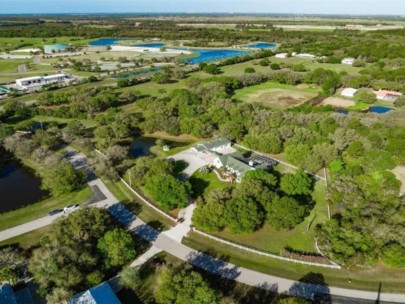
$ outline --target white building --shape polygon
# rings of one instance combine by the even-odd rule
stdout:
[[[378,100],[381,100],[395,102],[401,95],[402,97],[402,93],[394,91],[384,90],[380,90],[376,92],[373,93],[375,93]]]
[[[17,88],[24,90],[33,89],[37,89],[43,86],[43,85],[60,82],[60,83],[74,79],[73,78],[73,77],[67,74],[61,73],[62,74],[58,74],[46,76],[40,76],[30,77],[26,78],[16,79],[16,82]]]
[[[292,56],[300,58],[313,59],[317,58],[316,57],[316,56],[311,54],[305,53],[292,53]]]
[[[194,152],[207,153],[223,153],[231,148],[231,141],[225,138],[218,138],[205,142],[200,143],[193,147]]]
[[[340,62],[343,64],[349,65],[353,65],[353,64],[355,60],[355,58],[345,58]]]
[[[288,57],[288,53],[278,53],[280,54],[276,54],[275,57],[276,58],[283,58],[283,59]]]
[[[357,89],[351,88],[346,88],[342,90],[341,95],[342,96],[351,98],[355,96],[354,95],[359,91]]]

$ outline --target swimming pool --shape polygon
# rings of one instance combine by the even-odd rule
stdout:
[[[276,48],[277,45],[273,43],[262,42],[258,42],[258,43],[248,45],[247,48],[262,49],[272,49]]]

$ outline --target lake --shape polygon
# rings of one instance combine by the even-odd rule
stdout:
[[[149,150],[152,146],[156,145],[156,138],[146,137],[141,137],[136,139],[132,142],[132,143],[130,147],[130,153],[132,157],[137,158],[143,156],[149,156],[154,154]]]
[[[198,53],[196,57],[195,57],[183,59],[183,62],[188,62],[192,64],[197,64],[205,62],[218,61],[224,59],[233,58],[231,57],[243,56],[248,54],[251,52],[246,51],[227,49],[182,49],[189,51]]]
[[[115,44],[119,41],[124,40],[129,40],[125,38],[101,38],[95,41],[89,42],[89,45],[92,46],[110,46]]]
[[[247,48],[260,49],[272,49],[276,48],[277,45],[273,43],[261,42],[257,42],[259,43],[251,44],[246,46]]]
[[[132,45],[138,47],[155,48],[159,48],[159,49],[164,46],[166,45],[163,43],[142,43],[144,44],[140,44]]]
[[[20,208],[26,205],[34,204],[47,196],[47,192],[40,189],[41,179],[36,176],[32,170],[22,165],[16,161],[12,160],[0,164],[0,213],[2,213]],[[5,151],[1,151],[2,154]]]

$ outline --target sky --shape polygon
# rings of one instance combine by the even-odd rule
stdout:
[[[215,12],[226,13],[283,13],[306,14],[341,14],[364,15],[400,15],[405,16],[405,0],[0,0],[0,14],[19,14],[42,13],[129,13],[158,12],[211,13]]]

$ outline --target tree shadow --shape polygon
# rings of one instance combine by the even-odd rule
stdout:
[[[190,183],[192,187],[193,196],[196,197],[198,197],[203,195],[205,190],[210,184],[209,182],[203,179],[195,177],[192,176],[189,180]]]
[[[187,262],[195,266],[211,272],[218,275],[222,276],[222,277],[234,280],[240,275],[240,272],[236,266],[230,267],[227,261],[219,259],[213,257],[206,254],[194,251],[187,256]]]
[[[117,203],[107,207],[107,211],[123,225],[128,228],[136,220],[136,216],[126,207],[122,204],[121,203]]]
[[[325,282],[323,275],[319,273],[310,272],[293,284],[289,290],[288,294],[295,297],[298,297],[313,301],[317,303],[324,304],[328,304],[332,303],[332,299],[330,294],[330,290],[328,286]]]
[[[141,225],[134,227],[136,228],[131,229],[132,232],[140,236],[144,239],[150,242],[151,242],[155,241],[158,237],[160,233],[158,230],[156,230],[147,224],[143,224]]]

